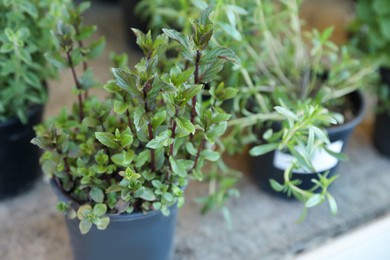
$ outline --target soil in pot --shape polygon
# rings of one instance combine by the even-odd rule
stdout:
[[[95,226],[85,235],[80,234],[79,223],[78,219],[70,220],[65,215],[65,220],[72,248],[73,254],[75,260],[96,260],[119,259],[150,260],[171,260],[173,256],[174,235],[175,231],[177,215],[177,206],[170,207],[171,214],[166,217],[159,211],[151,211],[146,214],[143,213],[121,214],[116,215],[112,214],[107,214],[110,218],[110,222],[108,226],[105,230],[98,230]],[[53,181],[52,186],[55,192],[61,201],[69,201],[69,199],[60,191]]]
[[[385,111],[376,114],[373,132],[373,141],[374,145],[379,152],[383,155],[390,158],[390,114]],[[386,85],[390,90],[390,68],[381,67],[379,71],[382,83],[386,84]]]
[[[41,174],[39,159],[41,153],[38,147],[30,143],[31,139],[36,136],[33,130],[33,126],[41,123],[43,114],[44,106],[35,106],[28,112],[28,122],[25,126],[19,119],[14,118],[0,124],[0,199],[12,196],[22,192],[30,188]]]
[[[285,169],[287,168],[292,159],[292,155],[278,151],[273,151],[261,156],[255,157],[252,158],[252,176],[260,188],[274,195],[280,196],[284,198],[287,198],[286,194],[274,191],[270,185],[269,179],[274,179],[280,183],[284,182],[283,174]],[[336,127],[329,128],[327,130],[331,143],[328,148],[336,152],[343,152],[350,137],[357,124],[360,123],[363,117],[365,105],[363,95],[359,92],[353,92],[348,96],[355,108],[355,117],[344,124]],[[311,179],[318,179],[318,174],[325,174],[325,172],[329,171],[329,177],[335,174],[339,161],[335,158],[325,152],[319,152],[312,162],[318,173],[308,173],[298,170],[293,173],[292,178],[301,180],[301,184],[297,186],[303,189],[311,189],[314,185]]]

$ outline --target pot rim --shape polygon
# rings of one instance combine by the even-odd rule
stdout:
[[[43,110],[44,106],[44,104],[35,104],[31,106],[30,107],[27,112],[27,116],[29,120],[27,121],[26,125],[28,125],[30,121],[31,117],[40,111]],[[10,118],[3,122],[0,122],[0,128],[7,128],[17,124],[21,124],[24,125],[17,116],[13,116],[15,117]]]
[[[353,102],[355,105],[358,111],[354,118],[350,121],[337,126],[331,128],[327,128],[326,130],[328,134],[332,134],[348,130],[353,128],[357,126],[362,120],[364,116],[367,109],[367,105],[364,96],[360,90],[356,90],[347,95],[348,96],[356,95],[357,101],[358,102]]]
[[[123,214],[124,213],[118,214],[114,214],[110,213],[104,215],[109,217],[110,218],[110,222],[118,222],[133,221],[141,219],[145,219],[151,217],[152,217],[158,214],[162,214],[161,211],[157,210],[153,210],[149,211],[145,212],[147,213],[139,212],[135,212],[128,214],[129,213]],[[70,201],[76,205],[80,205],[80,204],[76,202],[67,194],[60,189],[57,184],[52,177],[49,181],[51,185],[54,192],[57,196],[60,201],[64,201],[66,202]],[[170,207],[169,208],[172,215],[173,213],[172,211],[176,210],[177,206],[175,205]],[[72,220],[79,220],[77,219],[69,219]]]

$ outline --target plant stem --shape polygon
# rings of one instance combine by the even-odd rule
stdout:
[[[175,134],[177,125],[176,121],[173,122],[172,131],[172,139],[176,138],[175,137]],[[174,143],[173,141],[171,145],[170,143],[170,154],[172,157],[173,153]]]
[[[75,24],[73,26],[75,30],[76,34],[76,36],[80,36],[80,31],[79,27]],[[84,59],[83,61],[83,67],[84,73],[88,68],[88,64]],[[78,40],[79,47],[84,48],[84,45],[82,41],[80,40]],[[86,90],[84,96],[85,99],[88,98],[89,95],[88,90]],[[84,54],[81,55],[84,56]]]
[[[198,148],[197,154],[196,154],[193,167],[192,166],[192,170],[196,169],[197,165],[199,160],[200,154],[204,148],[206,141],[206,139],[202,139],[202,140]]]
[[[194,84],[198,84],[200,83],[199,76],[199,72],[200,62],[201,56],[202,54],[200,50],[197,50],[196,58],[195,63],[194,80]],[[191,122],[194,123],[196,115],[197,115],[196,110],[195,108],[197,99],[195,95],[192,99],[192,103],[191,118]]]
[[[76,85],[76,87],[80,92],[82,89],[82,87],[77,77],[77,75],[75,69],[70,53],[70,51],[68,51],[66,52],[68,63],[72,72],[73,77]],[[79,114],[80,122],[82,121],[84,117],[83,102],[82,96],[81,93],[78,93]]]
[[[144,101],[144,105],[145,111],[146,113],[150,112],[147,102],[147,91],[151,89],[150,83],[148,82],[146,82],[144,87],[143,89]],[[155,163],[155,150],[151,149],[150,148],[151,154],[151,170],[154,172],[156,170]],[[154,139],[152,125],[150,120],[147,125],[148,129],[148,134],[149,140],[153,140]]]

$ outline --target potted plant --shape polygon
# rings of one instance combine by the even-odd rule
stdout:
[[[363,96],[356,90],[365,85],[366,76],[373,70],[370,66],[351,58],[345,47],[339,48],[329,40],[333,30],[302,32],[302,22],[298,15],[300,1],[293,0],[283,1],[269,1],[259,0],[237,4],[233,1],[219,2],[212,18],[217,27],[212,44],[228,46],[239,56],[242,62],[238,65],[227,66],[221,75],[226,86],[237,87],[228,94],[234,97],[233,103],[224,107],[234,115],[229,123],[230,129],[224,140],[227,151],[233,154],[241,152],[249,145],[253,156],[253,175],[262,188],[271,192],[275,190],[304,201],[306,206],[314,206],[328,199],[334,212],[336,208],[333,197],[328,193],[328,187],[336,177],[332,176],[340,159],[346,158],[341,154],[352,130],[362,118],[364,105]],[[197,13],[200,9],[194,4],[182,13]],[[163,13],[170,14],[175,7],[165,5],[170,10]],[[211,90],[210,95],[215,96]]]
[[[151,33],[146,34],[134,29],[140,47],[146,56],[131,70],[125,66],[125,59],[122,55],[113,57],[118,68],[111,69],[115,78],[103,87],[112,95],[108,100],[102,101],[84,95],[85,89],[93,84],[90,72],[79,78],[74,67],[78,64],[73,57],[81,57],[76,53],[92,53],[77,43],[77,32],[67,23],[58,26],[57,34],[65,55],[53,55],[58,63],[69,66],[75,79],[78,101],[71,112],[64,111],[57,117],[36,128],[37,137],[31,141],[46,151],[41,158],[42,168],[50,178],[54,189],[60,198],[59,209],[67,215],[66,221],[75,259],[126,259],[130,257],[138,259],[170,259],[172,255],[173,237],[177,210],[184,202],[183,191],[189,179],[203,180],[202,168],[206,160],[217,161],[220,156],[218,138],[225,132],[230,116],[218,108],[224,97],[207,102],[200,102],[205,83],[223,92],[223,85],[215,85],[215,79],[226,60],[239,62],[233,52],[223,47],[213,48],[207,47],[214,28],[208,18],[212,8],[206,8],[198,20],[193,20],[194,34],[189,37],[171,29],[165,29],[163,34],[152,40]],[[164,53],[169,38],[177,43],[178,56],[166,58]],[[76,12],[75,18],[81,14]]]
[[[0,198],[4,198],[21,192],[29,188],[40,175],[39,164],[39,149],[28,142],[34,137],[33,126],[41,122],[42,116],[48,93],[47,80],[55,75],[56,71],[48,66],[43,54],[47,50],[53,50],[56,46],[50,30],[54,28],[57,20],[61,18],[63,6],[67,4],[68,0],[52,1],[47,0],[43,1],[28,0],[24,1],[5,1],[0,1],[0,23],[2,30],[0,34],[0,163]]]
[[[385,1],[375,0],[373,1],[359,0],[356,6],[356,18],[351,28],[353,33],[351,43],[359,53],[361,57],[369,57],[378,69],[377,77],[373,83],[377,98],[377,103],[373,133],[373,141],[375,146],[381,154],[390,157],[390,139],[388,134],[390,127],[390,56],[388,52],[388,47],[390,43],[390,36],[388,20],[390,19],[390,6]]]
[[[365,84],[366,77],[372,72],[372,68],[351,57],[345,47],[339,48],[329,40],[332,32],[332,27],[320,33],[316,30],[305,32],[301,31],[302,23],[299,17],[299,3],[295,0],[274,2],[256,1],[256,8],[247,9],[253,19],[247,19],[238,15],[236,23],[248,28],[248,32],[241,32],[243,40],[239,49],[233,48],[241,58],[248,57],[246,64],[239,68],[242,77],[237,77],[240,90],[235,98],[234,106],[236,119],[230,121],[230,126],[237,126],[228,139],[234,148],[239,144],[251,144],[250,154],[254,156],[252,170],[255,177],[261,187],[268,191],[276,190],[303,201],[308,208],[328,200],[333,212],[337,208],[333,198],[328,191],[328,187],[335,179],[334,173],[339,159],[345,159],[342,153],[353,129],[362,119],[364,107],[363,97],[357,90]],[[238,133],[242,138],[236,138]]]

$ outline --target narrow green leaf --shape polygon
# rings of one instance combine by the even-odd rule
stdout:
[[[252,148],[249,152],[251,156],[258,156],[263,155],[267,153],[277,149],[278,148],[278,144],[271,143],[269,144],[265,144],[256,146]]]

